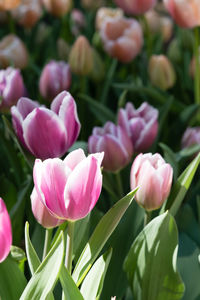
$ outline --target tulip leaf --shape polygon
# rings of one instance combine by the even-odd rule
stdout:
[[[184,285],[178,272],[176,265],[178,245],[178,238],[177,227],[174,218],[167,212],[153,219],[142,231],[137,237],[132,245],[124,263],[124,270],[125,270],[133,293],[134,299],[141,300],[177,300],[182,298],[184,291]]]
[[[30,223],[26,222],[25,227],[25,244],[27,257],[30,270],[32,275],[33,275],[39,266],[40,265],[40,261],[34,248],[31,242],[29,235],[29,224]]]
[[[91,269],[88,273],[83,282],[81,288],[81,292],[84,297],[84,299],[96,300],[100,299],[101,292],[102,290],[105,277],[112,254],[112,248],[105,253],[101,256],[98,259],[94,264]]]
[[[61,268],[63,262],[64,250],[64,243],[63,232],[61,232],[57,240],[44,260],[37,269],[27,285],[21,297],[20,296],[20,300],[28,300],[32,299],[37,300],[42,299],[46,299],[53,289],[57,281]]]
[[[17,262],[12,259],[9,256],[6,260],[1,263],[0,264],[0,299],[3,300],[18,300],[24,289],[26,285],[26,280],[23,274],[19,268]]]
[[[59,278],[62,286],[65,297],[68,300],[84,300],[84,299],[81,293],[75,283],[68,271],[64,265],[62,265],[62,266]]]
[[[165,204],[161,210],[161,213],[165,208],[165,211],[169,209],[171,214],[175,216],[182,203],[183,200],[190,186],[194,176],[196,172],[200,162],[200,152],[179,177],[173,188],[168,200]]]
[[[136,192],[137,188],[132,191],[123,198],[116,203],[102,218],[96,227],[93,233],[85,247],[77,263],[74,271],[72,276],[78,287],[80,285],[87,273],[108,239],[120,221],[125,212],[131,203]]]

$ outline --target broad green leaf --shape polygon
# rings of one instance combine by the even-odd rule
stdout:
[[[84,299],[81,293],[75,283],[68,271],[64,265],[62,265],[61,271],[59,276],[60,280],[65,296],[66,299],[69,300],[84,300]]]
[[[100,252],[108,239],[112,233],[115,229],[125,212],[131,203],[135,194],[137,190],[137,188],[128,194],[114,205],[102,218],[96,227],[93,233],[85,247],[77,263],[74,271],[72,275],[73,279],[77,284],[78,287],[82,281]]]
[[[81,288],[81,292],[84,297],[84,299],[96,300],[100,299],[101,292],[102,290],[105,277],[112,254],[112,248],[105,253],[101,256],[98,259],[94,264],[91,269],[88,273],[83,282]]]
[[[26,222],[25,227],[25,241],[26,253],[30,270],[32,275],[33,275],[39,266],[40,265],[40,261],[34,248],[31,242],[29,235],[29,224],[30,223]]]
[[[73,243],[73,252],[75,256],[73,261],[77,261],[81,253],[89,238],[90,220],[90,214],[89,214],[83,219],[79,220],[75,222],[74,242]]]
[[[26,285],[26,280],[23,273],[21,271],[18,266],[17,262],[16,262],[9,257],[6,260],[1,263],[0,264],[0,299],[3,300],[18,300],[24,289]]]
[[[175,216],[182,203],[183,200],[190,186],[192,181],[200,162],[200,152],[197,156],[184,171],[179,177],[172,190],[168,199],[168,200],[162,208],[161,211],[162,213],[164,209],[167,210],[169,209],[171,214]]]
[[[64,252],[64,240],[62,231],[57,240],[44,260],[40,265],[30,280],[23,293],[21,297],[20,296],[20,300],[28,300],[32,299],[37,300],[46,299],[53,289],[57,281],[61,268],[63,262]]]
[[[167,212],[166,213],[153,219],[142,231],[135,240],[128,254],[124,264],[124,270],[125,270],[133,293],[134,299],[141,300],[177,300],[182,298],[184,291],[184,285],[177,270],[176,264],[178,245],[178,236],[176,224],[173,217]]]

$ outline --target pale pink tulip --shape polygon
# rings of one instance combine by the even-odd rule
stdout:
[[[145,154],[139,154],[134,161],[131,170],[130,177],[130,181],[131,189],[139,188],[136,194],[135,198],[138,204],[145,208],[145,210],[149,211],[154,210],[160,208],[163,203],[167,198],[170,193],[173,175],[173,169],[169,164],[165,162],[161,155],[157,153],[153,155],[150,153]]]
[[[38,195],[45,206],[49,209],[50,213],[57,218],[74,221],[85,217],[94,207],[100,195],[102,184],[102,176],[100,167],[103,157],[103,153],[98,153],[90,155],[86,157],[82,149],[79,149],[69,153],[63,161],[57,158],[52,159],[48,159],[42,162],[41,160],[36,159],[33,171],[34,184]]]
[[[157,0],[115,0],[115,3],[121,8],[128,14],[138,15],[143,14],[154,6]]]
[[[9,254],[12,242],[12,231],[10,218],[4,202],[2,198],[0,198],[0,263],[4,260],[5,260],[8,255]]]

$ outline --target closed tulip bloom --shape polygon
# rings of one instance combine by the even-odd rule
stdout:
[[[32,211],[34,216],[39,224],[46,228],[53,228],[57,226],[58,226],[64,222],[65,221],[54,217],[49,211],[40,198],[35,188],[34,188],[31,195],[31,199]]]
[[[125,131],[121,127],[117,126],[111,122],[107,122],[103,128],[97,127],[94,128],[92,134],[89,138],[88,143],[88,147],[89,153],[101,152],[102,150],[104,153],[104,158],[102,164],[105,170],[109,171],[114,172],[118,171],[129,163],[133,154],[133,147],[131,142]]]
[[[138,204],[148,211],[156,210],[156,209],[160,208],[163,203],[167,198],[170,193],[173,175],[173,170],[171,166],[167,163],[165,161],[160,154],[157,153],[153,155],[154,154],[150,153],[145,154],[139,154],[134,161],[131,170],[130,177],[130,181],[131,189],[135,189],[136,187],[140,187],[136,193],[135,198]]]
[[[84,8],[89,9],[96,9],[100,7],[101,7],[107,3],[105,3],[106,1],[104,0],[81,0],[81,4]]]
[[[54,61],[50,61],[44,68],[41,74],[39,84],[40,92],[43,97],[47,99],[51,100],[64,90],[68,90],[70,86],[71,82],[71,74],[70,69],[68,64],[62,61],[58,62]]]
[[[128,14],[138,15],[143,14],[154,6],[156,2],[156,0],[125,0],[127,1],[121,0],[115,0],[115,3],[121,8]]]
[[[12,231],[10,218],[4,202],[2,198],[0,198],[0,263],[4,260],[5,260],[8,255],[9,254],[12,242]]]
[[[57,17],[61,17],[63,16],[70,11],[72,4],[72,0],[42,0],[42,2],[46,10],[53,15]]]
[[[0,99],[1,97],[0,111],[8,111],[11,106],[17,103],[18,99],[24,95],[25,88],[24,85],[22,76],[20,72],[20,70],[9,67],[5,70],[0,70]]]
[[[173,66],[167,57],[163,55],[154,55],[150,57],[149,63],[148,70],[150,78],[151,84],[163,90],[166,90],[170,88],[175,84],[176,78],[175,70],[174,70]]]
[[[38,103],[27,98],[20,98],[16,106],[11,107],[12,120],[13,126],[20,141],[34,156],[39,158],[44,159],[62,156],[72,145],[76,140],[79,134],[80,128],[80,124],[77,113],[76,104],[70,93],[64,91],[55,98],[51,104],[51,109],[39,106]]]
[[[135,152],[142,152],[148,150],[154,142],[158,132],[158,110],[153,107],[146,102],[144,102],[137,110],[132,103],[128,102],[126,105],[125,109],[120,108],[118,115],[118,125],[121,126],[130,138],[132,142]]]
[[[124,63],[127,63],[131,61],[140,53],[143,43],[143,35],[141,27],[139,23],[134,19],[122,17],[118,17],[114,18],[106,18],[104,23],[103,23],[100,31],[100,35],[103,43],[105,51],[111,56],[115,58]]]
[[[200,127],[190,127],[186,129],[182,138],[182,148],[186,148],[191,146],[200,144]]]
[[[180,27],[187,28],[192,28],[200,25],[200,5],[199,0],[164,0],[164,3],[167,9],[175,21]]]
[[[16,8],[21,2],[21,0],[0,0],[0,10],[10,10]]]
[[[103,153],[98,153],[90,155],[86,157],[82,149],[79,149],[69,153],[63,161],[57,158],[52,159],[48,159],[42,162],[41,160],[37,159],[34,166],[33,173],[35,188],[41,200],[49,210],[51,214],[57,218],[74,221],[85,217],[94,207],[100,195],[102,184],[101,164],[103,157]]]
[[[16,35],[10,34],[6,36],[0,41],[0,67],[6,68],[7,67],[11,65],[11,64],[16,68],[22,69],[26,67],[28,63],[28,53],[26,48],[24,44],[21,39],[19,39]]]
[[[106,19],[107,18],[123,17],[124,15],[123,10],[122,10],[118,8],[102,7],[100,8],[99,8],[96,14],[96,19],[95,21],[97,30],[100,30],[102,25]]]

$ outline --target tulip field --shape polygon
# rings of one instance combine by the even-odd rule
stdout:
[[[0,226],[0,300],[200,300],[200,67],[200,0],[0,0]]]

